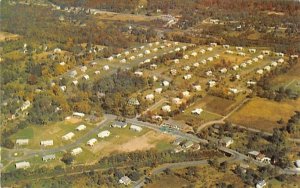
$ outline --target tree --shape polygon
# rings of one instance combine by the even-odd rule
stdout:
[[[73,155],[70,153],[65,153],[62,158],[61,161],[62,161],[67,165],[69,165],[73,163],[74,159]]]

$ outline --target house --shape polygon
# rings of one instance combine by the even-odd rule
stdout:
[[[151,43],[149,43],[148,46],[151,47],[154,45]]]
[[[86,126],[82,124],[77,127],[76,128],[77,131],[81,131],[86,129]]]
[[[232,68],[234,70],[236,70],[240,67],[238,65],[234,65]]]
[[[256,85],[256,82],[254,81],[247,81],[247,86]]]
[[[77,71],[75,70],[71,71],[70,70],[69,76],[71,77],[75,77],[77,75]]]
[[[94,72],[96,75],[100,74],[100,71],[98,70]]]
[[[67,87],[64,85],[65,86],[60,86],[60,88],[62,91],[66,91]]]
[[[263,50],[262,53],[264,55],[270,55],[270,51],[268,50]]]
[[[149,94],[145,96],[145,99],[149,101],[153,101],[155,97],[154,98],[154,94]]]
[[[103,68],[104,71],[107,71],[111,68],[107,65],[104,65]]]
[[[145,46],[140,46],[140,49],[144,49]]]
[[[296,160],[295,163],[296,168],[300,168],[300,160]]]
[[[123,59],[118,62],[122,63],[126,63],[127,60],[125,59]]]
[[[155,91],[157,93],[161,93],[162,92],[162,88],[156,88]]]
[[[234,94],[237,94],[239,92],[238,89],[234,88],[229,88],[229,91]]]
[[[213,57],[209,57],[208,56],[207,61],[212,62],[213,61]]]
[[[223,45],[223,48],[227,49],[231,46],[228,45]]]
[[[79,117],[82,118],[86,115],[83,113],[77,112],[73,112],[73,114],[71,114],[75,117]]]
[[[131,184],[131,179],[127,176],[123,176],[119,181],[120,185],[121,184],[127,185],[126,186]]]
[[[175,69],[171,69],[170,71],[171,75],[175,76],[177,74],[177,70]]]
[[[21,111],[23,111],[29,108],[31,104],[30,101],[26,100],[21,107]]]
[[[156,52],[158,51],[158,48],[155,48],[151,51]]]
[[[161,108],[163,112],[171,112],[171,106],[167,105],[166,105]]]
[[[190,113],[197,115],[200,115],[203,111],[203,109],[199,108],[197,108],[195,109]]]
[[[183,91],[182,94],[183,97],[189,97],[190,96],[190,92],[188,91]]]
[[[46,162],[50,160],[54,160],[56,158],[55,154],[49,154],[51,155],[46,155],[42,157],[42,160]]]
[[[127,123],[125,122],[119,121],[115,121],[111,126],[111,127],[118,128],[126,128],[127,127]]]
[[[184,66],[183,69],[183,70],[188,71],[190,70],[190,66],[186,65],[188,66]]]
[[[178,64],[179,63],[179,59],[175,59],[173,60],[175,64]]]
[[[187,149],[193,146],[195,144],[191,141],[188,141],[184,143],[183,146],[186,150]]]
[[[61,53],[62,50],[59,48],[55,48],[53,52],[56,53]]]
[[[131,56],[130,58],[129,56],[129,60],[134,60],[135,58],[135,56]]]
[[[256,53],[256,49],[252,49],[254,48],[247,50],[251,53]]]
[[[185,140],[182,138],[178,138],[172,142],[173,145],[178,146]]]
[[[215,59],[219,59],[220,55],[218,54],[217,53],[214,57]]]
[[[194,62],[196,63],[193,63],[194,68],[195,67],[199,67],[200,64],[198,62]]]
[[[142,128],[140,126],[134,125],[132,125],[131,124],[130,129],[135,131],[140,132],[142,131]]]
[[[252,59],[254,62],[258,62],[258,57],[257,59],[256,57]]]
[[[75,87],[78,83],[78,80],[74,80],[73,82],[72,80],[72,83]]]
[[[182,100],[181,99],[176,97],[177,98],[173,98],[172,101],[172,103],[178,105],[182,104]]]
[[[265,156],[265,155],[261,153],[256,156],[256,160],[257,160],[263,163],[270,164],[271,160],[271,158]]]
[[[234,141],[233,140],[231,137],[225,137],[219,140],[219,142],[220,144],[226,147],[228,147],[232,144],[233,144]]]
[[[277,61],[279,63],[284,63],[284,59],[282,58]]]
[[[184,59],[189,59],[189,56],[188,55],[184,55],[183,58]]]
[[[145,54],[149,54],[152,53],[148,50],[145,50],[144,53]]]
[[[224,53],[229,54],[233,54],[233,51],[229,50],[225,50],[227,51]]]
[[[276,67],[278,65],[277,62],[273,61],[271,62],[271,66]]]
[[[195,91],[201,91],[202,89],[200,85],[194,85],[193,88]]]
[[[163,81],[162,85],[166,87],[168,87],[170,85],[169,81]]]
[[[184,52],[187,48],[187,46],[183,46],[182,49]]]
[[[22,161],[24,162],[19,162],[15,164],[16,169],[25,169],[30,167],[30,163],[26,161]]]
[[[209,87],[214,87],[216,85],[216,81],[211,80],[209,81],[208,82]]]
[[[258,55],[257,58],[262,60],[264,57],[263,55]]]
[[[16,144],[20,146],[23,145],[28,145],[29,143],[29,139],[17,139],[16,142]]]
[[[256,158],[260,153],[260,152],[253,150],[255,151],[252,151],[248,152],[248,156],[252,157],[252,158],[256,159]]]
[[[217,43],[210,43],[211,48],[212,47],[216,47],[217,45]]]
[[[93,146],[97,141],[97,139],[95,138],[91,138],[93,139],[88,140],[87,145],[89,146]]]
[[[157,76],[153,75],[155,76],[152,77],[154,82],[156,82],[158,80]]]
[[[151,70],[156,70],[157,69],[157,65],[155,64],[151,64],[150,67]]]
[[[271,70],[271,67],[268,65],[264,67],[264,70],[269,71]]]
[[[222,73],[226,73],[227,72],[227,68],[223,68],[219,71]]]
[[[207,51],[205,49],[201,49],[200,52],[201,53],[203,54]]]
[[[258,182],[255,187],[258,188],[262,188],[266,186],[267,185],[265,180],[262,180]]]
[[[103,131],[97,134],[99,135],[96,135],[100,138],[104,138],[109,137],[111,133],[109,132],[111,131],[105,130]]]
[[[66,65],[65,64],[65,62],[60,62],[59,64],[62,66]]]
[[[212,47],[208,47],[207,50],[208,51],[212,51],[214,49]]]
[[[243,47],[236,47],[237,52],[238,51],[242,51],[243,49]]]
[[[262,69],[258,69],[260,70],[257,70],[257,74],[258,74],[262,75],[264,71]]]
[[[212,76],[212,74],[213,76],[212,71],[207,71],[206,74],[208,76]]]
[[[82,66],[81,68],[80,66],[80,70],[83,72],[86,72],[87,68],[86,66]]]
[[[284,57],[284,53],[275,53],[275,55],[280,57]]]
[[[83,152],[82,148],[80,147],[78,147],[76,148],[71,151],[71,155],[75,156]]]
[[[131,53],[128,51],[126,51],[124,52],[125,56],[129,55]]]
[[[89,80],[89,75],[86,74],[82,77],[86,80]]]
[[[174,48],[176,49],[173,51],[178,52],[180,51],[180,48],[176,47],[178,48]]]
[[[142,77],[143,76],[143,72],[139,71],[135,71],[134,74],[138,77]]]
[[[47,146],[52,146],[54,144],[53,140],[43,140],[45,141],[41,141],[40,144],[41,145],[46,147]]]
[[[158,48],[163,49],[166,47],[163,45]]]
[[[207,62],[205,59],[200,61],[202,62],[201,63],[205,65]]]
[[[253,64],[252,63],[252,60],[248,60],[245,62],[249,65]]]
[[[162,116],[158,115],[153,115],[151,118],[154,120],[162,121],[162,119],[163,121]]]
[[[143,54],[141,52],[139,55],[138,53],[138,57],[143,57]]]
[[[62,136],[62,139],[65,140],[70,140],[71,139],[76,135],[72,132],[67,133],[66,135]]]
[[[107,57],[108,61],[112,61],[114,59],[111,55],[108,59]]]
[[[238,52],[237,55],[241,56],[245,56],[246,54],[243,52]]]
[[[193,52],[192,51],[191,56],[196,57],[198,55],[197,52]]]
[[[298,55],[291,55],[290,57],[293,59],[298,59]]]

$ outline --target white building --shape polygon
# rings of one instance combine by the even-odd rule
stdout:
[[[260,70],[257,70],[257,74],[258,74],[262,75],[264,71],[262,69],[258,69]]]
[[[212,47],[208,47],[207,50],[208,51],[212,51],[214,49]]]
[[[85,74],[87,75],[85,75],[82,77],[86,80],[89,80],[89,75]]]
[[[145,99],[149,101],[153,101],[155,97],[154,98],[154,94],[149,94],[145,96]]]
[[[78,147],[76,148],[71,151],[71,155],[75,156],[83,152],[82,148],[80,147]]]
[[[186,80],[188,80],[192,78],[192,75],[190,74],[186,74],[188,75],[184,75],[183,78]]]
[[[188,55],[184,55],[183,58],[184,59],[189,59],[189,56]]]
[[[142,77],[143,76],[143,72],[139,71],[135,71],[134,74],[138,77]]]
[[[184,66],[183,69],[183,70],[188,71],[190,70],[190,66],[186,65],[188,66]]]
[[[17,139],[16,142],[16,144],[21,146],[22,145],[28,145],[29,143],[29,139]]]
[[[229,54],[233,54],[233,51],[229,50],[225,50],[227,51],[224,53]]]
[[[214,87],[216,85],[216,81],[211,80],[209,81],[208,82],[209,87]]]
[[[197,52],[193,52],[192,51],[191,56],[196,57],[198,55]]]
[[[193,89],[197,91],[201,91],[202,89],[200,85],[195,85],[194,84]]]
[[[67,133],[66,135],[62,136],[62,139],[65,140],[70,140],[71,139],[76,135],[72,132]]]
[[[23,111],[29,108],[31,104],[30,101],[26,100],[21,107],[21,111]]]
[[[213,61],[213,57],[209,57],[208,56],[207,61],[212,62]]]
[[[223,45],[223,48],[227,49],[231,46],[228,45]]]
[[[277,62],[273,61],[271,62],[271,66],[276,67],[278,65]]]
[[[170,85],[169,81],[163,81],[162,84],[163,86],[168,87]]]
[[[243,51],[243,47],[236,47],[236,50],[239,51]]]
[[[241,68],[246,68],[247,66],[247,64],[245,63],[243,63],[241,64],[240,65]]]
[[[177,70],[175,69],[171,69],[170,71],[171,75],[175,76],[177,74]]]
[[[114,59],[112,56],[108,58],[107,57],[108,61],[112,61]]]
[[[200,52],[201,53],[203,54],[207,51],[205,49],[201,49]]]
[[[216,47],[217,45],[217,43],[210,43],[211,48],[212,47]]]
[[[182,93],[183,97],[189,97],[190,96],[190,92],[188,91],[183,91]]]
[[[208,76],[212,76],[213,75],[212,71],[207,71],[206,74]]]
[[[73,114],[71,114],[75,117],[79,117],[82,118],[86,115],[83,113],[77,112],[73,112]]]
[[[43,140],[45,141],[41,141],[40,144],[41,145],[46,147],[47,146],[52,146],[54,144],[53,140]]]
[[[171,106],[167,105],[163,105],[165,106],[161,106],[163,107],[161,108],[163,112],[171,112]]]
[[[145,50],[144,53],[145,54],[149,54],[152,53],[148,50]]]
[[[81,68],[80,66],[80,70],[83,72],[86,72],[87,68],[86,66],[82,66]]]
[[[256,53],[256,49],[252,49],[254,48],[248,50],[250,51],[248,52],[252,53]]]
[[[156,88],[155,91],[157,93],[161,93],[162,92],[162,88]]]
[[[279,63],[284,63],[284,59],[282,58],[277,61]]]
[[[120,184],[123,184],[127,186],[131,184],[131,179],[127,176],[123,176],[119,181]]]
[[[86,126],[82,124],[77,127],[76,128],[77,131],[81,131],[86,129]]]
[[[258,55],[257,58],[262,60],[264,57],[263,55]]]
[[[263,50],[262,53],[264,55],[270,55],[270,51],[268,50]]]
[[[103,68],[104,71],[107,71],[111,68],[107,65],[104,65]]]
[[[100,139],[101,138],[109,137],[111,133],[109,132],[111,131],[106,130],[101,132],[97,135]]]
[[[175,59],[173,60],[175,64],[178,64],[179,63],[179,59]]]
[[[203,111],[203,109],[199,108],[194,109],[191,113],[193,114],[200,115]]]
[[[232,68],[234,70],[236,70],[240,67],[238,65],[234,65]]]
[[[135,131],[140,132],[142,131],[142,128],[140,126],[134,125],[132,125],[131,124],[130,129]]]
[[[46,162],[50,160],[54,160],[56,158],[55,154],[49,154],[51,155],[46,155],[42,157],[42,160]]]
[[[205,65],[207,62],[205,59],[200,61],[202,62],[201,63]]]
[[[219,71],[222,73],[226,73],[227,72],[227,68],[223,68]]]
[[[194,62],[196,63],[193,63],[194,68],[195,67],[199,67],[200,64],[198,62]]]
[[[264,67],[264,70],[269,71],[267,72],[271,71],[271,67],[268,65]]]
[[[172,103],[178,105],[182,104],[182,100],[181,99],[176,97],[177,98],[173,98],[172,101]]]
[[[24,162],[19,162],[15,164],[16,169],[25,169],[30,167],[30,163],[26,161],[22,161]]]
[[[97,142],[97,139],[95,138],[91,138],[93,139],[88,140],[87,145],[92,146]]]
[[[234,88],[229,88],[229,91],[234,94],[235,94],[239,93],[238,89]]]

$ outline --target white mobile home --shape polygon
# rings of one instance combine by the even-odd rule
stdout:
[[[40,144],[40,145],[45,146],[52,146],[54,144],[53,140],[43,140],[45,141],[41,141]]]
[[[97,142],[97,139],[95,138],[91,138],[93,139],[88,140],[87,145],[92,146]]]
[[[110,136],[111,132],[110,134],[110,131],[106,130],[101,132],[97,135],[99,138],[104,138]]]
[[[62,136],[62,139],[65,140],[70,140],[71,139],[76,135],[72,132],[67,133],[66,135]]]
[[[82,124],[77,127],[76,128],[77,131],[81,131],[86,129],[86,126]]]
[[[30,163],[26,161],[22,161],[24,162],[19,162],[15,164],[17,170],[18,169],[25,169],[30,167]]]
[[[28,145],[29,143],[29,139],[17,139],[16,142],[16,144],[21,146],[22,145]]]
[[[135,131],[140,132],[142,131],[142,128],[140,126],[134,125],[132,125],[131,124],[130,129]]]
[[[82,148],[78,147],[74,149],[71,151],[71,153],[74,157],[75,156],[83,152]]]

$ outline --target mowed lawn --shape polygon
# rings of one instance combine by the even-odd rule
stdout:
[[[296,100],[297,101],[292,100],[281,102],[270,101],[270,100],[259,98],[254,98],[231,116],[228,120],[233,123],[249,127],[265,131],[272,132],[273,128],[278,128],[282,127],[276,122],[282,118],[286,122],[293,115],[295,110],[300,110],[300,99]]]

